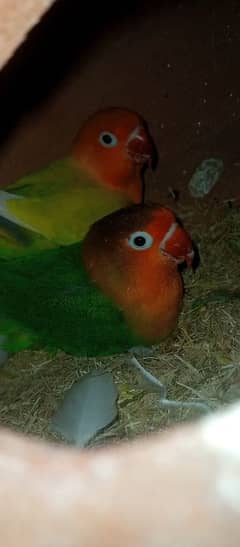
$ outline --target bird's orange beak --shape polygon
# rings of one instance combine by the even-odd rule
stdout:
[[[162,253],[167,255],[174,259],[178,264],[185,262],[188,267],[192,267],[194,256],[194,251],[192,241],[189,235],[185,229],[176,222],[174,222],[166,233],[162,240],[160,244],[160,249]]]
[[[126,146],[127,154],[133,159],[136,164],[142,165],[148,165],[151,167],[155,159],[156,154],[154,145],[150,135],[143,125],[138,125],[132,132],[129,136],[127,140]]]

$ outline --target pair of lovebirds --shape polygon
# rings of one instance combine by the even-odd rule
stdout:
[[[178,263],[186,262],[190,266],[194,257],[191,239],[170,209],[159,205],[142,204],[143,189],[142,182],[143,169],[152,162],[154,151],[151,137],[143,118],[135,112],[118,108],[111,108],[96,113],[85,122],[78,134],[69,156],[55,162],[39,172],[27,176],[0,191],[0,332],[3,342],[2,346],[8,353],[30,348],[60,349],[74,355],[89,356],[111,355],[124,352],[133,347],[151,345],[158,342],[175,328],[183,302],[183,284]]]

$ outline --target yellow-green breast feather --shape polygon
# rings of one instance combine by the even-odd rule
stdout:
[[[89,226],[98,219],[115,210],[127,204],[126,197],[99,184],[85,172],[78,167],[71,159],[65,159],[53,163],[45,169],[22,178],[18,182],[11,185],[4,191],[0,191],[0,216],[22,227],[38,233],[55,243],[66,245],[82,240],[88,230]]]

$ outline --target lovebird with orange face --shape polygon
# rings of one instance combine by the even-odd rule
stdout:
[[[0,334],[6,337],[4,348],[8,351],[17,351],[23,348],[32,347],[46,349],[60,349],[73,355],[86,356],[111,355],[124,352],[135,346],[144,345],[152,345],[168,335],[176,326],[183,302],[183,283],[178,264],[185,262],[190,266],[193,258],[193,249],[190,236],[178,222],[174,214],[170,209],[156,205],[134,205],[119,210],[94,223],[81,243],[40,251],[34,254],[7,260],[0,259]]]
[[[67,157],[56,161],[38,172],[26,176],[0,191],[0,256],[9,256],[24,252],[26,248],[34,249],[52,247],[56,245],[68,245],[82,240],[92,223],[110,213],[129,204],[141,202],[143,189],[142,170],[151,163],[154,153],[154,147],[145,122],[139,114],[125,109],[117,108],[110,108],[96,113],[83,124],[76,138],[71,151]]]

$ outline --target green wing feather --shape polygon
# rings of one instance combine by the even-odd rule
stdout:
[[[55,195],[58,191],[63,192],[63,189],[71,185],[74,181],[78,180],[79,174],[79,170],[74,167],[70,160],[67,159],[54,162],[45,168],[33,173],[28,174],[6,188],[7,192],[23,196],[28,199],[33,198],[40,204],[44,198],[46,199],[51,195]],[[42,249],[47,249],[56,247],[56,243],[36,232],[23,227],[12,221],[0,215],[0,257],[7,258],[19,255],[30,254]],[[45,214],[44,209],[44,204],[39,210],[43,218]]]
[[[84,269],[81,260],[79,243],[70,246],[39,252],[32,256],[25,256],[10,260],[0,260],[0,281],[1,285],[0,300],[0,333],[8,336],[5,348],[14,352],[27,347],[44,348],[50,350],[55,350],[59,349],[71,354],[82,356],[90,356],[109,355],[123,352],[144,342],[132,333],[128,327],[120,310],[92,283]]]
[[[45,249],[55,248],[56,244],[41,235],[31,231],[16,224],[15,223],[0,216],[0,257],[9,259],[18,256],[35,253],[38,251]]]

